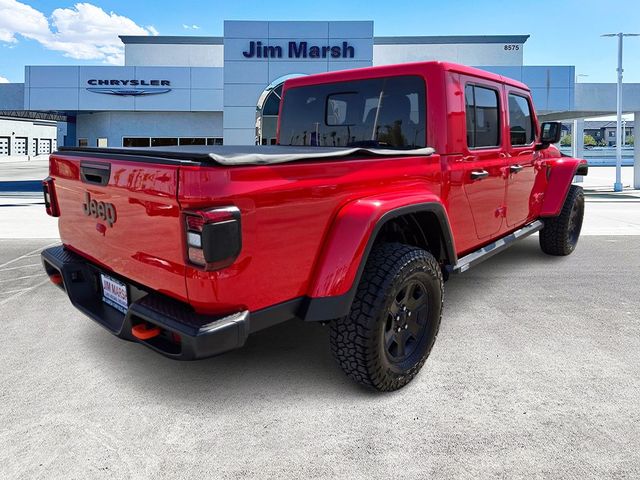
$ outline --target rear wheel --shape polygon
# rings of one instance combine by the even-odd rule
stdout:
[[[443,279],[439,264],[431,254],[421,249],[397,243],[392,243],[376,247],[369,257],[349,315],[331,322],[330,333],[332,353],[346,374],[360,383],[382,391],[397,390],[411,381],[422,367],[430,352],[436,338],[440,323],[443,297]]]
[[[572,253],[577,245],[580,234],[583,221],[584,211],[584,196],[582,187],[571,185],[563,206],[560,215],[556,217],[550,218],[544,220],[544,228],[540,231],[539,238],[541,248],[543,252],[550,255],[565,256]]]

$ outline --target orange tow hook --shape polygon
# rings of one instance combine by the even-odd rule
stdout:
[[[49,276],[51,282],[56,285],[61,285],[63,282],[63,278],[61,274],[59,273],[54,273]]]
[[[148,340],[158,336],[161,332],[160,328],[144,323],[133,326],[132,331],[133,336],[140,340]]]

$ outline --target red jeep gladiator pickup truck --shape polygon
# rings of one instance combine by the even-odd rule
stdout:
[[[559,140],[560,126],[555,122],[538,123],[528,86],[498,75],[452,63],[424,62],[320,74],[288,80],[284,85],[280,111],[278,146],[269,147],[167,147],[159,149],[64,148],[50,156],[50,176],[43,182],[47,212],[58,218],[62,245],[44,250],[41,257],[50,280],[66,292],[74,306],[115,335],[138,342],[172,359],[197,359],[242,346],[249,334],[292,318],[329,323],[331,349],[341,368],[356,381],[383,391],[399,389],[413,379],[431,351],[440,325],[444,282],[450,274],[462,272],[525,237],[539,231],[541,250],[550,255],[569,255],[575,248],[583,221],[584,199],[581,188],[572,184],[573,176],[587,174],[586,161],[562,156],[552,144]]]

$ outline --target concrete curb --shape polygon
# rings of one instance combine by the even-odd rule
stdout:
[[[6,156],[0,157],[0,165],[5,164],[18,164],[25,165],[39,163],[48,163],[49,155],[39,155],[35,156]]]
[[[584,191],[585,196],[594,199],[602,199],[623,201],[628,200],[636,200],[640,199],[640,190],[633,190],[631,189],[620,192],[613,192],[610,188],[604,189],[589,189],[585,188]]]

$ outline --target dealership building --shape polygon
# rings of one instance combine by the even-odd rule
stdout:
[[[34,130],[19,134],[30,154],[36,154],[41,133],[35,130],[37,122],[58,121],[57,138],[50,144],[113,147],[189,144],[274,144],[281,84],[286,78],[323,72],[406,62],[435,60],[450,61],[475,66],[522,81],[530,86],[537,111],[546,119],[576,120],[575,127],[582,128],[581,118],[615,113],[615,84],[576,83],[575,66],[529,66],[522,63],[528,35],[436,36],[375,36],[373,21],[224,21],[224,37],[174,36],[121,36],[125,52],[125,64],[121,66],[26,66],[24,84],[0,84],[0,140],[8,145],[1,152],[23,152],[14,130],[5,126],[6,119],[21,115],[21,122],[32,122]],[[640,84],[625,85],[624,98],[627,112],[640,111]]]

